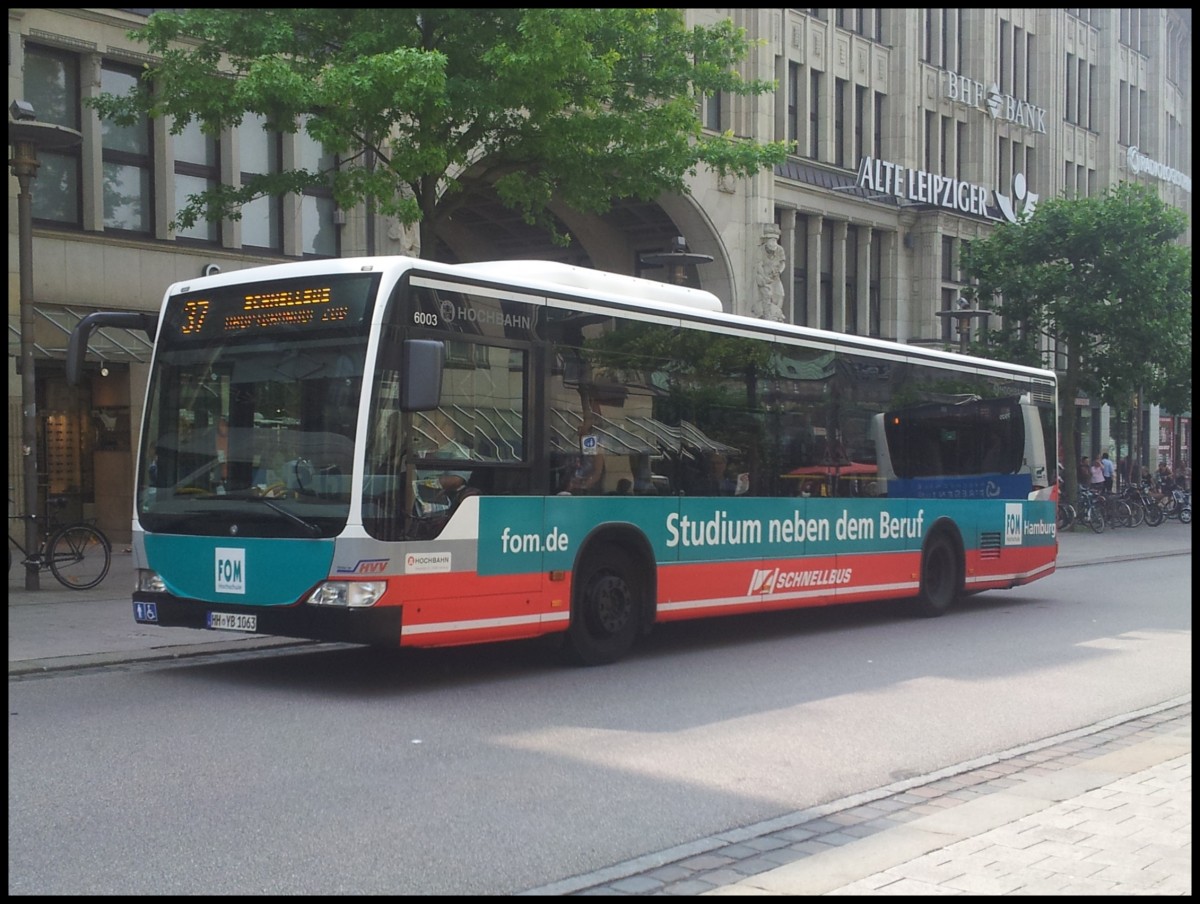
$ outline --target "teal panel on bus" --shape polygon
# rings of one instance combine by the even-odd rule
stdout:
[[[502,574],[571,569],[579,547],[593,530],[606,523],[633,523],[647,537],[660,564],[894,552],[919,549],[932,524],[941,517],[953,519],[968,550],[986,544],[1001,547],[1050,545],[1055,542],[1053,503],[998,500],[716,497],[549,497],[545,499],[487,497],[481,498],[479,573]]]
[[[161,576],[172,594],[185,598],[250,605],[274,605],[294,603],[316,583],[328,577],[333,559],[334,541],[330,539],[243,539],[154,534],[144,536],[148,565]]]

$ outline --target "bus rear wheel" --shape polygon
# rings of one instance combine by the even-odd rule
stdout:
[[[608,664],[624,656],[631,648],[639,632],[641,616],[644,606],[644,581],[639,578],[634,559],[617,547],[607,546],[587,555],[575,574],[571,620],[566,636],[565,651],[569,660],[577,664],[589,666]]]
[[[923,551],[920,578],[920,592],[915,602],[915,612],[924,617],[936,617],[944,614],[961,591],[960,580],[959,556],[955,545],[945,532],[939,532],[929,538]]]

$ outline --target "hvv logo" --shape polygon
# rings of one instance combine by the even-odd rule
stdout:
[[[1004,545],[1021,545],[1024,533],[1023,526],[1023,507],[1021,503],[1005,503],[1005,532]]]

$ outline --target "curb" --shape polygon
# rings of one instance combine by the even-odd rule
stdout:
[[[213,642],[159,647],[143,650],[116,651],[67,656],[23,660],[9,663],[8,670],[9,677],[15,677],[120,664],[170,660],[225,654],[319,645],[319,641],[281,637],[262,637],[230,642]]]

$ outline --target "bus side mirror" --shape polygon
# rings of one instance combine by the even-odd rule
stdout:
[[[443,342],[436,340],[410,339],[404,341],[403,359],[405,363],[403,383],[401,387],[400,407],[401,411],[426,411],[436,409],[440,404],[445,352]]]
[[[74,328],[69,338],[66,363],[66,372],[68,384],[74,386],[79,384],[81,377],[89,339],[95,329],[113,327],[144,331],[152,344],[157,334],[159,315],[151,312],[97,311],[83,317]]]

